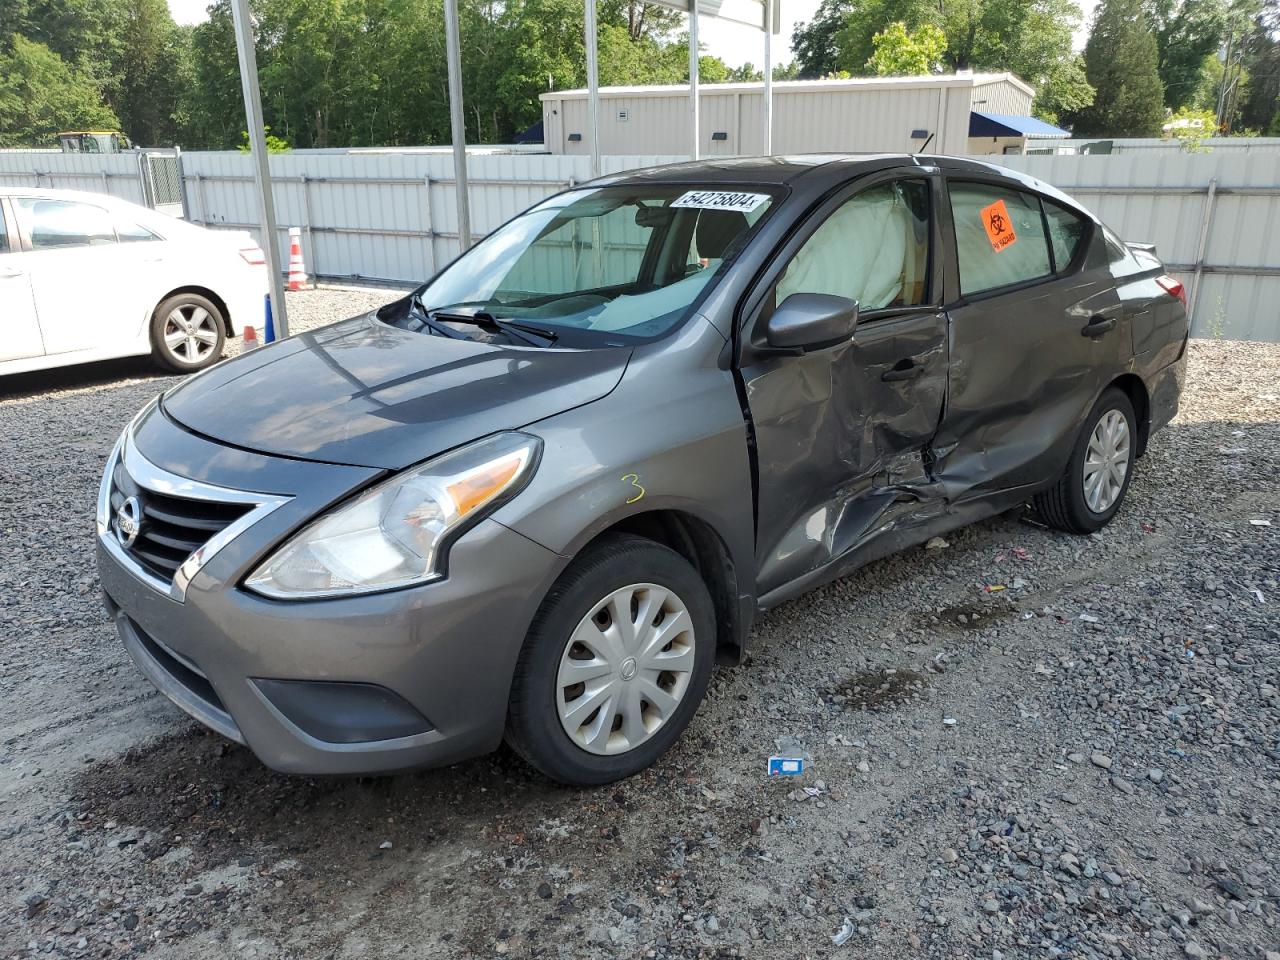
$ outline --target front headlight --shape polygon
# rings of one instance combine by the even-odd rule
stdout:
[[[245,586],[263,595],[279,599],[303,599],[393,589],[442,577],[445,547],[463,530],[520,491],[532,475],[542,448],[539,438],[519,433],[502,433],[463,447],[379,484],[303,529],[250,575]]]

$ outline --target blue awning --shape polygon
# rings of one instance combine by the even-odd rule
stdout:
[[[972,111],[970,119],[969,137],[1009,137],[1024,136],[1030,138],[1070,138],[1072,133],[1030,116],[1012,115]]]

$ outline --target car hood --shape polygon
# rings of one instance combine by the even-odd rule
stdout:
[[[423,334],[388,325],[367,315],[302,334],[218,364],[167,393],[161,403],[166,416],[192,431],[237,447],[286,457],[397,470],[495,431],[517,428],[604,397],[618,384],[631,353],[629,347],[582,350],[510,346]]]

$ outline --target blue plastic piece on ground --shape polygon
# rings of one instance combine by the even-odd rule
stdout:
[[[769,777],[780,776],[798,776],[803,773],[805,764],[804,758],[794,757],[771,756],[768,761],[768,773]]]
[[[264,299],[265,321],[263,343],[271,343],[275,341],[274,325],[271,299],[269,294],[265,294]]]

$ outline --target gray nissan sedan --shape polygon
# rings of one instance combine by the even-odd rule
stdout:
[[[504,738],[539,771],[566,784],[604,784],[652,765],[691,722],[715,661],[741,658],[756,613],[890,553],[1029,500],[1046,523],[1069,533],[1095,532],[1115,515],[1150,436],[1176,414],[1188,335],[1183,289],[1145,246],[1124,243],[1069,197],[1035,179],[971,160],[896,155],[728,160],[665,167],[601,179],[550,198],[496,230],[412,294],[386,307],[219,364],[168,391],[129,424],[107,463],[97,510],[98,566],[108,608],[137,666],[179,707],[283,772],[362,775],[446,763],[494,750]]]

